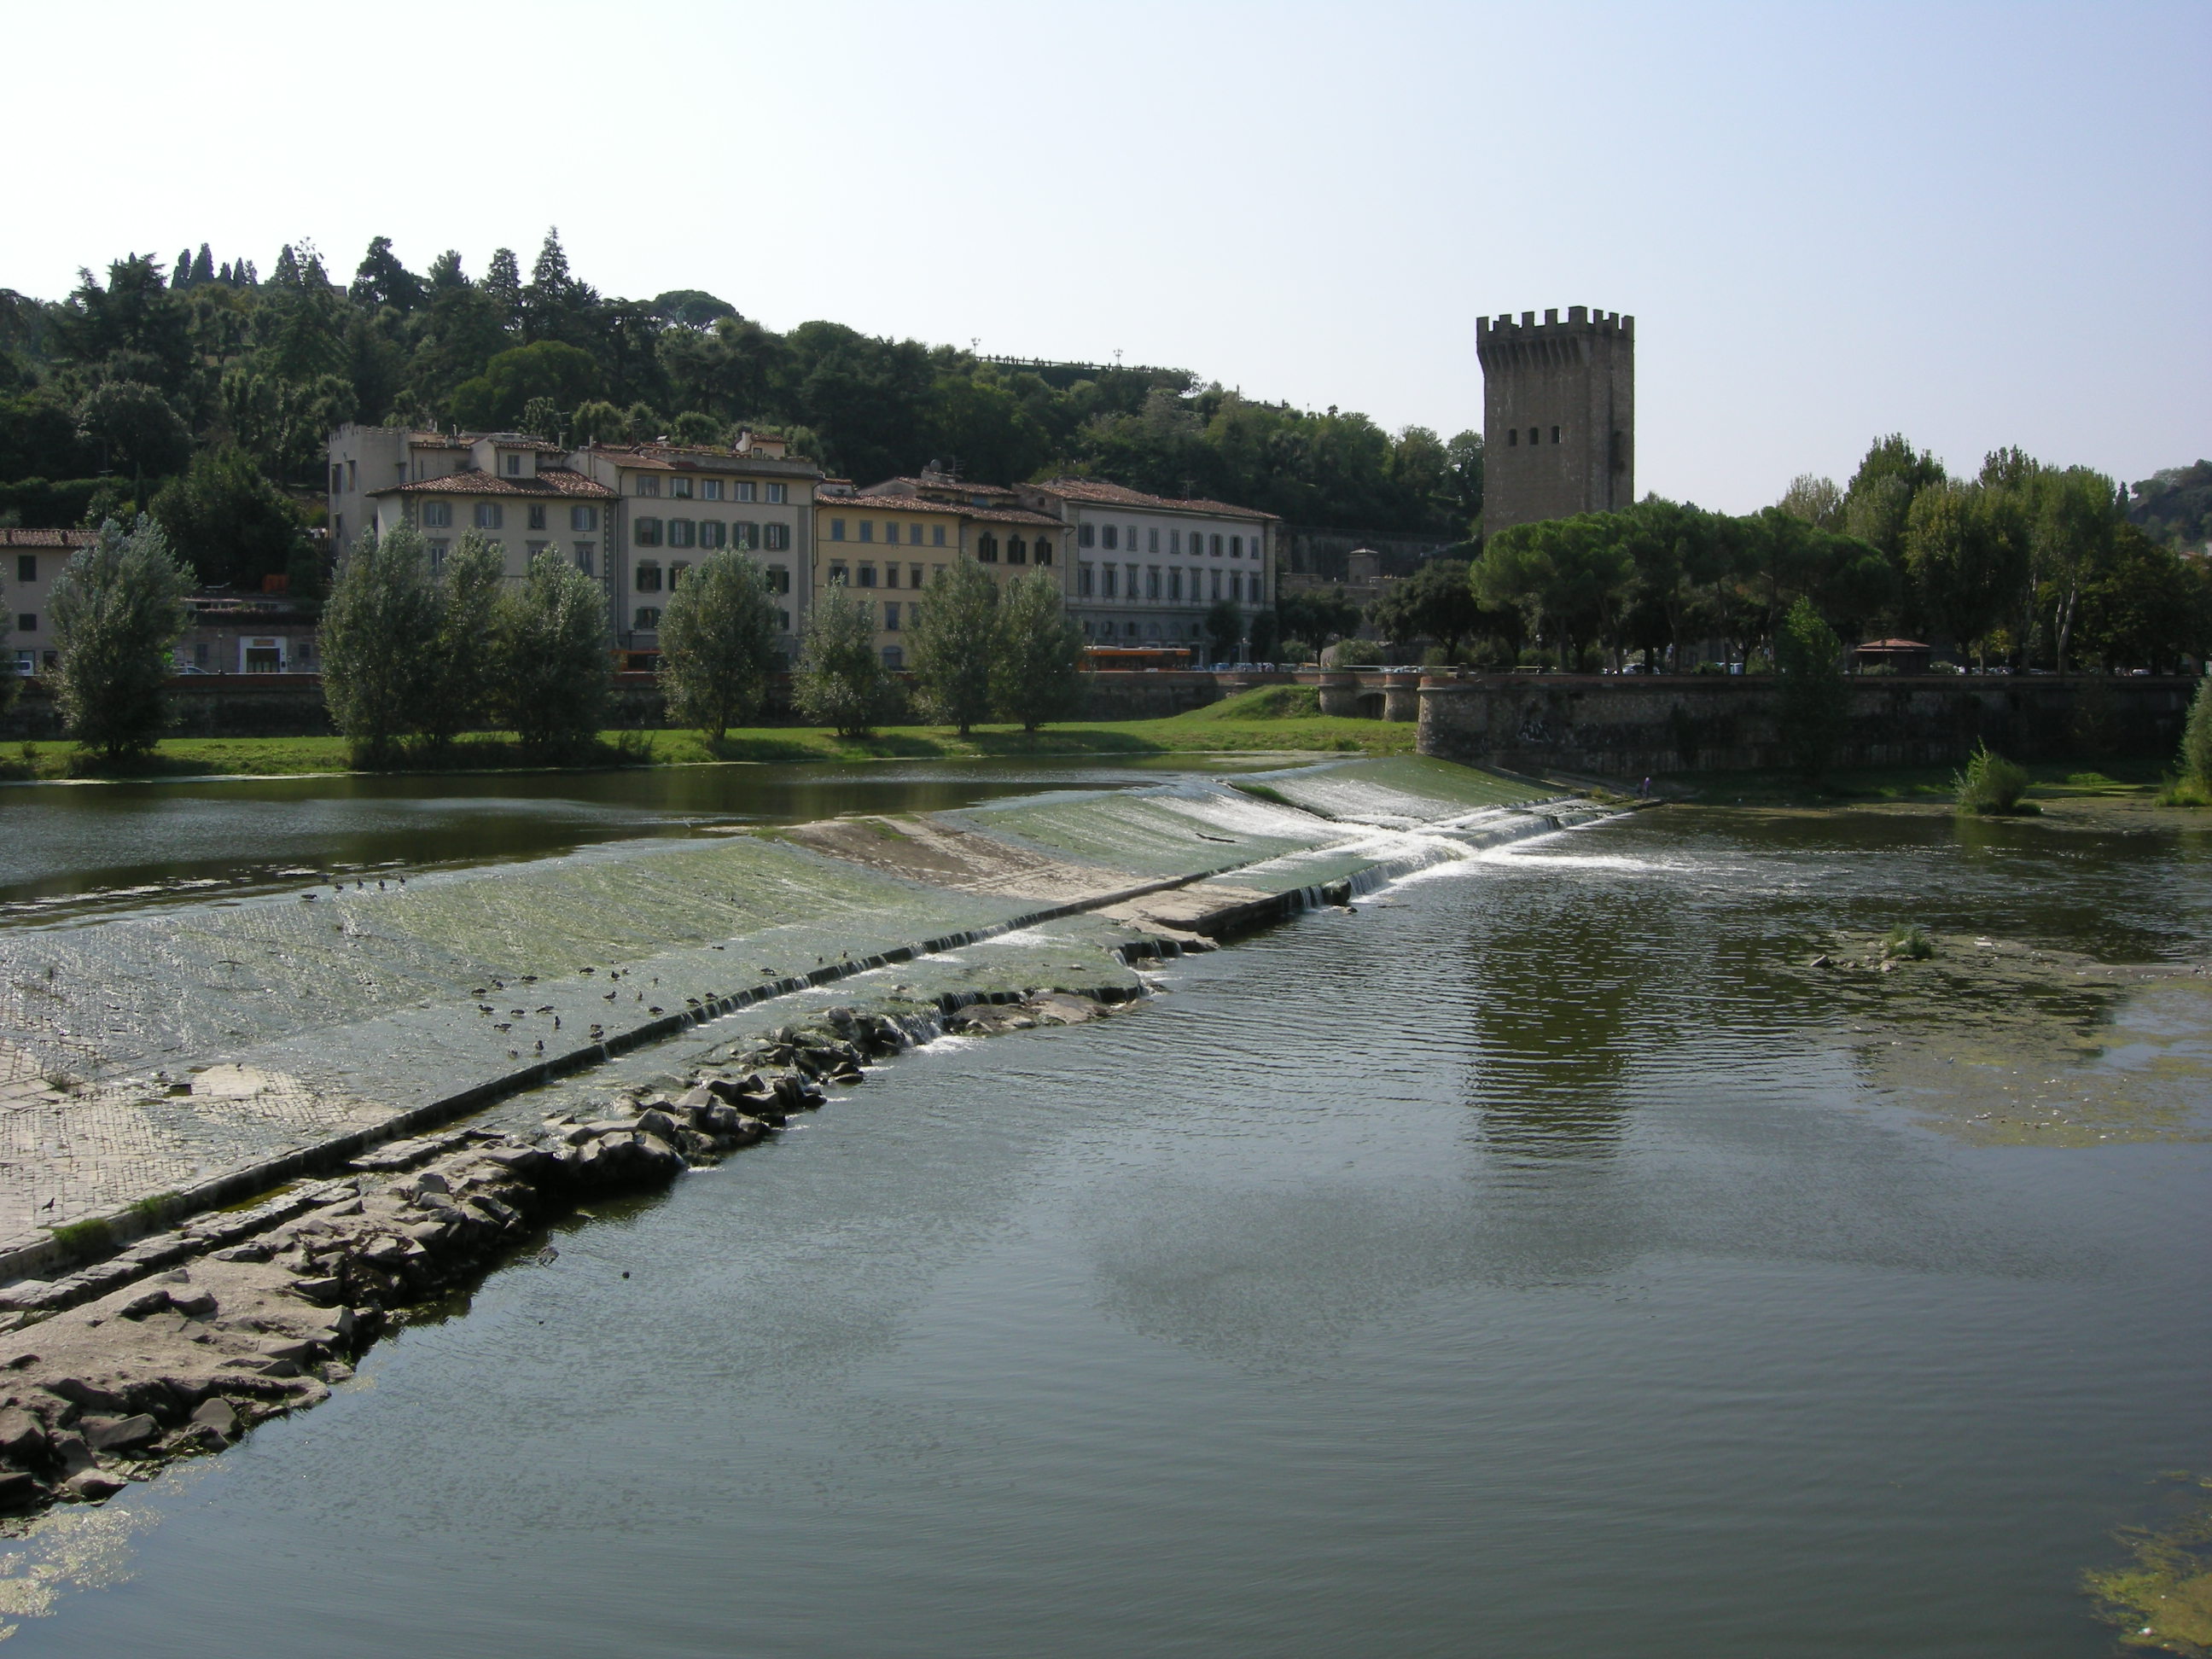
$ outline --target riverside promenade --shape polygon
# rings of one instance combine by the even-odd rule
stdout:
[[[1280,916],[1334,891],[1595,813],[1541,786],[1431,759],[1330,761],[1224,782],[1194,777],[1135,790],[1064,792],[931,814],[843,819],[703,841],[619,843],[530,863],[299,890],[10,936],[0,999],[0,1280],[49,1276],[179,1221],[331,1173],[386,1140],[416,1133],[707,1022],[827,985],[895,1012],[931,1012],[1010,994],[1137,986],[1128,963],[1205,934]]]

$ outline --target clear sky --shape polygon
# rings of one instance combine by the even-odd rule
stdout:
[[[1740,511],[1772,501],[1800,471],[1847,476],[1872,435],[1899,428],[1960,470],[2003,443],[2134,479],[2212,452],[2212,7],[2167,4],[833,4],[132,6],[87,3],[9,9],[10,182],[0,237],[0,286],[58,298],[82,264],[200,243],[269,269],[281,242],[313,238],[341,281],[380,232],[417,269],[450,246],[476,274],[501,244],[529,259],[557,223],[577,274],[610,295],[705,288],[776,329],[812,318],[999,353],[1179,365],[1258,396],[1455,431],[1481,422],[1477,316],[1582,303],[1638,317],[1639,488]]]

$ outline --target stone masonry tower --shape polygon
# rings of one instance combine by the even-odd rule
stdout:
[[[1477,349],[1485,378],[1485,532],[1490,533],[1520,523],[1625,508],[1633,502],[1634,319],[1575,306],[1562,324],[1557,309],[1547,310],[1540,325],[1533,312],[1477,319]]]

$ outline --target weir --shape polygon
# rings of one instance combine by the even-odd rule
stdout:
[[[1124,998],[1143,990],[1129,965],[1352,896],[1426,865],[1597,813],[1536,785],[1430,759],[1322,762],[1223,781],[1194,776],[1137,789],[1061,791],[912,817],[842,820],[708,842],[617,843],[533,863],[307,889],[275,898],[190,905],[148,915],[12,933],[0,999],[0,1280],[53,1273],[200,1213],[341,1170],[381,1144],[420,1134],[526,1090],[742,1010],[866,975],[896,1018],[937,1021],[969,1006],[1059,990]]]

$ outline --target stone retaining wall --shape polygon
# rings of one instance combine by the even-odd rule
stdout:
[[[1557,770],[1626,777],[1689,770],[1771,770],[1790,763],[1778,729],[1776,682],[1768,678],[1540,675],[1423,678],[1419,687],[1420,754],[1531,773]],[[1957,765],[1980,744],[2021,761],[2118,755],[2172,755],[2197,682],[2184,677],[1856,676],[1849,681],[1847,729],[1835,763],[1839,767]]]

